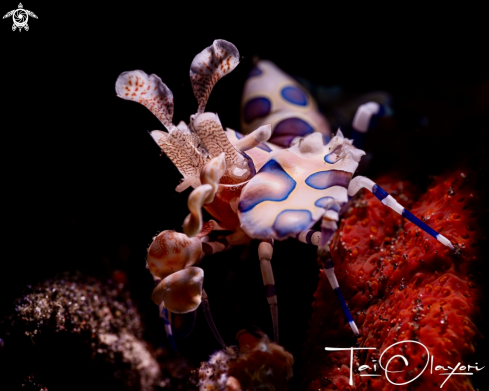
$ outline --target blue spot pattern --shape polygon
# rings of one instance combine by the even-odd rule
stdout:
[[[244,213],[249,211],[259,204],[265,201],[276,201],[276,202],[285,200],[296,187],[296,182],[282,167],[276,160],[271,159],[261,168],[257,175],[263,174],[267,174],[267,179],[275,184],[279,184],[280,188],[271,189],[264,186],[253,186],[251,182],[246,186],[249,190],[240,200],[238,207],[241,213]]]
[[[262,97],[258,97],[250,100],[245,104],[244,111],[244,118],[247,123],[249,123],[257,118],[266,116],[270,112],[271,108],[271,103],[269,99]]]
[[[302,90],[297,87],[293,86],[286,86],[288,87],[284,87],[281,91],[281,94],[284,99],[290,103],[301,106],[306,106],[308,102],[307,101],[307,95]]]
[[[333,197],[327,196],[319,199],[315,202],[315,206],[323,208],[325,208],[327,201],[332,200],[333,200]],[[339,210],[339,206],[336,202],[335,204],[333,204],[327,209],[331,209],[336,211],[337,213]]]
[[[276,125],[273,132],[274,136],[279,135],[284,135],[303,136],[314,132],[314,128],[309,124],[305,121],[299,118],[291,117],[293,118],[288,118],[281,121]]]
[[[295,210],[291,209],[289,210],[285,210],[280,213],[274,221],[273,228],[279,237],[286,237],[291,233],[295,233],[300,232],[310,227],[314,223],[311,212],[307,210]]]
[[[340,160],[338,156],[338,154],[340,151],[342,147],[343,146],[338,146],[335,150],[325,156],[324,159],[327,163],[333,164]]]
[[[261,75],[263,72],[257,67],[253,67],[250,72],[249,71],[248,78],[249,78]]]
[[[315,189],[323,190],[333,186],[337,186],[348,187],[352,174],[348,172],[339,170],[330,170],[328,171],[320,171],[312,174],[304,181],[307,185]]]

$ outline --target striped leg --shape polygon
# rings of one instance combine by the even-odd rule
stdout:
[[[331,211],[327,214],[334,219],[331,219],[325,216],[322,221],[321,232],[313,230],[306,230],[298,234],[296,238],[301,242],[318,246],[318,264],[327,277],[343,311],[353,331],[356,335],[360,335],[358,329],[350,313],[343,296],[334,272],[334,269],[329,250],[329,242],[334,233],[337,229],[337,225]]]
[[[342,208],[334,199],[330,197],[331,199],[326,201],[322,206],[326,210],[325,217],[327,220],[323,220],[323,225],[326,224],[325,228],[321,230],[326,232],[326,236],[323,241],[327,244],[336,230],[337,228],[335,221],[338,221],[339,216],[342,214],[345,209],[345,204]],[[321,231],[311,230],[305,230],[296,235],[296,239],[303,243],[318,246],[322,239],[322,235]],[[332,222],[327,223],[328,220]]]
[[[296,239],[303,243],[304,243],[317,246],[320,242],[321,237],[321,233],[320,231],[310,230],[305,230],[296,235]]]
[[[159,307],[160,313],[160,317],[162,318],[164,325],[166,335],[170,345],[174,352],[176,352],[177,351],[175,343],[173,336],[171,324],[171,314],[164,306],[164,302],[162,302]]]
[[[401,215],[424,231],[432,236],[444,245],[454,250],[452,243],[445,237],[430,227],[415,216],[401,205],[391,196],[384,190],[367,177],[358,176],[351,181],[348,190],[348,195],[352,196],[358,192],[361,188],[365,188],[374,194],[382,203]]]
[[[164,327],[168,342],[169,342],[170,346],[174,352],[178,352],[177,351],[173,335],[171,324],[171,314],[165,307],[164,302],[160,302],[162,303],[159,306],[159,313],[160,317],[163,321]],[[160,278],[153,276],[153,280],[154,280],[157,285],[161,280]]]
[[[202,242],[202,249],[197,265],[201,261],[203,257],[227,250],[231,247],[226,236],[216,241],[206,241]],[[202,294],[202,308],[210,329],[219,343],[225,348],[226,346],[214,323],[210,309],[207,293],[203,289]],[[175,340],[172,328],[172,313],[166,309],[163,301],[160,305],[160,316],[163,320],[166,334],[170,345],[174,351],[176,351]],[[195,321],[195,317],[191,318],[187,317],[186,319],[179,319],[181,324],[182,320],[185,325],[180,324],[184,329],[191,330]],[[178,328],[175,331],[176,336],[182,329]],[[156,277],[155,281],[159,283],[160,279]],[[175,314],[178,316],[182,315]]]
[[[264,285],[268,303],[269,303],[271,312],[273,327],[274,342],[278,343],[279,339],[278,316],[277,295],[276,297],[275,283],[271,264],[271,260],[273,253],[273,239],[266,239],[261,242],[258,248],[258,252],[262,275]]]
[[[321,236],[318,248],[318,263],[326,275],[345,316],[347,319],[354,334],[359,335],[359,331],[353,319],[343,296],[334,272],[334,266],[330,255],[329,246],[329,242],[337,228],[338,213],[333,211],[330,209],[324,215],[321,226]]]

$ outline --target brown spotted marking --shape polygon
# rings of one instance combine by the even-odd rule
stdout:
[[[170,254],[180,254],[184,248],[188,246],[190,242],[185,236],[175,231],[163,231],[155,238],[148,251],[148,252],[152,257],[161,259],[166,258],[170,256]],[[166,261],[172,263],[172,258],[170,258]]]
[[[198,113],[203,113],[211,92],[217,81],[235,68],[239,62],[239,53],[234,45],[224,40],[215,40],[213,44],[204,50],[195,57],[191,65],[190,72],[190,78],[194,94],[198,102]],[[222,66],[226,63],[226,67]]]
[[[164,258],[168,256],[169,252],[164,239],[164,235],[160,234],[155,238],[148,251],[153,257],[160,258]]]
[[[122,98],[128,100],[132,100],[142,104],[150,110],[162,123],[167,129],[171,129],[175,126],[172,123],[174,109],[173,102],[173,94],[157,75],[152,74],[148,76],[145,72],[138,70],[121,73],[116,82],[116,93]],[[146,89],[143,88],[147,85]]]
[[[156,237],[148,250],[148,258],[147,260],[149,269],[152,274],[160,278],[164,278],[169,275],[186,267],[187,263],[193,264],[200,253],[200,248],[188,251],[191,246],[191,240],[184,235],[173,231],[163,231]]]

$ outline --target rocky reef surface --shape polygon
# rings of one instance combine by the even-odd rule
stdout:
[[[1,354],[3,373],[0,379],[0,388],[7,390],[85,390],[89,389],[106,390],[138,390],[142,391],[186,389],[188,368],[184,360],[168,353],[164,348],[154,349],[142,339],[144,328],[140,316],[129,295],[122,285],[111,281],[105,283],[79,273],[69,274],[65,273],[32,287],[27,287],[25,294],[16,301],[13,312],[1,323],[0,334],[3,346]]]

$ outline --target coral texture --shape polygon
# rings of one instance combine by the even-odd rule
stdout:
[[[205,391],[222,390],[231,391],[276,390],[288,390],[287,383],[292,376],[293,357],[283,347],[270,341],[266,335],[257,338],[246,332],[238,335],[239,347],[230,347],[223,351],[218,351],[211,356],[208,362],[202,363],[198,373],[200,390]]]
[[[331,252],[338,280],[362,335],[354,340],[325,276],[321,274],[313,305],[313,314],[304,352],[305,366],[304,390],[398,390],[401,386],[414,390],[439,390],[444,380],[443,390],[474,390],[470,379],[478,375],[473,368],[474,376],[452,376],[448,379],[437,366],[474,365],[477,360],[476,349],[482,336],[479,327],[481,319],[482,289],[480,267],[483,236],[482,193],[476,189],[477,174],[468,170],[456,170],[436,178],[425,193],[415,203],[415,190],[407,181],[394,181],[386,177],[376,181],[415,214],[449,239],[456,246],[453,252],[384,206],[369,192],[361,193],[344,216],[339,230],[331,246]],[[358,350],[353,353],[353,368],[350,368],[350,351],[325,352],[325,347],[369,347],[377,350]],[[394,358],[387,369],[397,373],[388,373],[390,383],[378,364],[381,354],[385,351],[382,361],[383,368],[393,355],[404,355],[410,364],[406,365],[401,358]],[[388,349],[393,344],[408,340],[417,342],[401,343]],[[348,384],[353,369],[353,385]],[[359,371],[361,365],[369,365],[370,369],[366,368]],[[381,376],[359,376],[362,374],[377,374]],[[435,362],[431,370],[430,354]],[[410,381],[405,386],[398,385]]]
[[[122,285],[109,282],[105,284],[95,279],[78,274],[74,275],[63,274],[32,288],[16,302],[14,312],[3,321],[0,334],[5,336],[5,357],[10,358],[3,364],[8,376],[2,376],[1,383],[12,389],[52,390],[61,389],[109,389],[146,391],[165,389],[181,389],[186,382],[183,378],[188,370],[181,361],[164,357],[164,351],[157,355],[143,339],[143,326],[138,312]],[[162,372],[157,358],[161,360]]]

